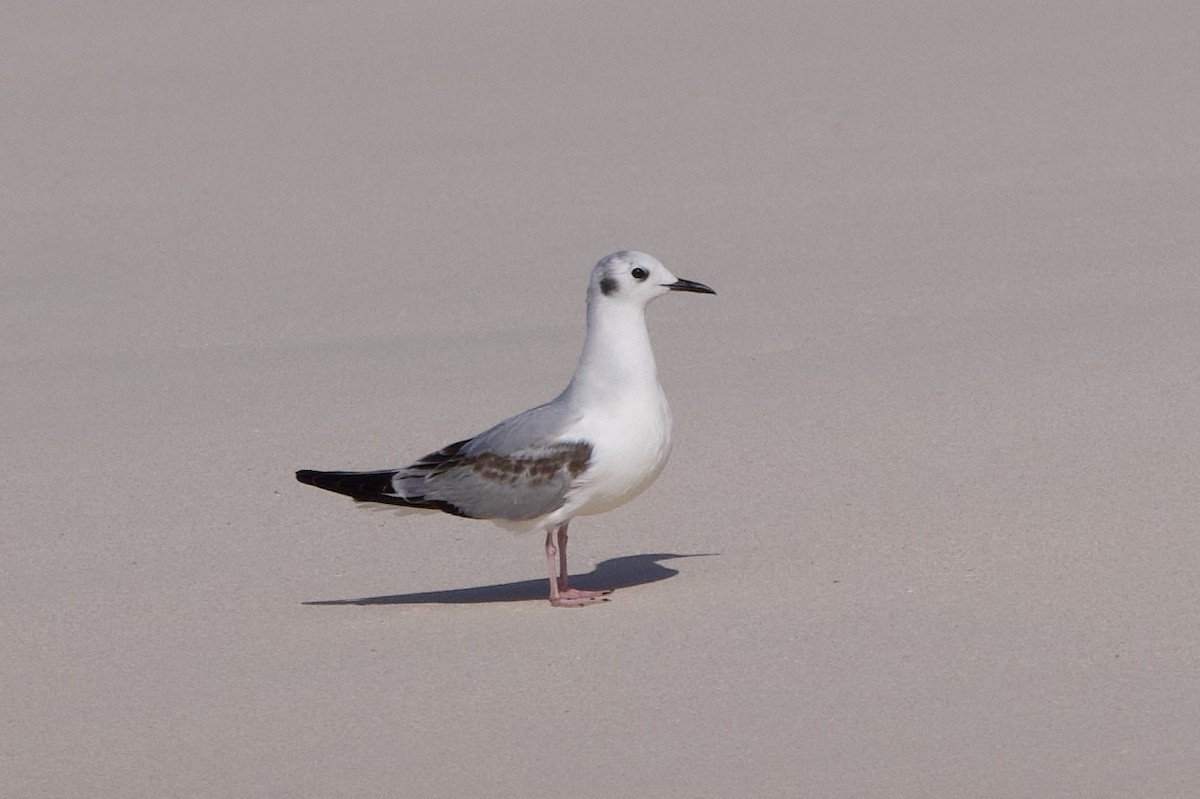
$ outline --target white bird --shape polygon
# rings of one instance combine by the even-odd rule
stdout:
[[[515,532],[543,532],[552,606],[575,607],[603,601],[610,592],[572,589],[567,566],[567,529],[573,517],[606,512],[625,504],[642,492],[662,473],[672,446],[672,416],[659,379],[644,315],[648,302],[671,291],[716,294],[705,284],[677,278],[656,259],[642,252],[621,251],[605,257],[593,268],[587,294],[587,329],[582,352],[571,382],[554,400],[522,412],[469,439],[453,443],[403,468],[363,472],[298,470],[298,481],[342,494],[364,503],[379,503],[408,509],[440,511],[463,517],[488,520]]]

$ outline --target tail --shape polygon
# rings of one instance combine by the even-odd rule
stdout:
[[[347,496],[359,502],[379,503],[415,509],[440,511],[459,516],[466,516],[463,512],[449,503],[420,496],[410,498],[398,494],[393,479],[401,470],[392,469],[372,472],[299,470],[295,474],[299,482]]]
[[[396,495],[393,480],[397,470],[366,472],[300,470],[296,472],[296,478],[299,482],[348,496],[358,501],[386,503],[405,506],[411,504],[402,497]]]

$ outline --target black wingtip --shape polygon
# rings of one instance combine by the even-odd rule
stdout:
[[[373,472],[332,472],[309,470],[300,470],[294,473],[297,480],[302,483],[350,497],[356,501],[441,511],[453,515],[471,518],[459,508],[446,501],[418,496],[413,497],[399,496],[394,493],[393,479],[397,473],[396,469]]]
[[[295,473],[298,482],[352,497],[357,500],[395,503],[397,497],[389,496],[393,490],[392,479],[397,472],[390,470],[371,472],[359,472],[300,470]]]

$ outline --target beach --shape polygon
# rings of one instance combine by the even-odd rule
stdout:
[[[1200,93],[1200,11],[1191,3],[595,3],[142,4],[106,1],[81,7],[19,3],[0,30],[0,429],[6,486],[1,506],[0,794],[11,797],[733,797],[1192,797],[1200,780]],[[660,377],[674,414],[675,452],[659,481],[629,506],[571,524],[572,579],[583,588],[616,587],[609,603],[575,610],[549,607],[542,541],[448,514],[399,518],[296,483],[295,470],[397,468],[560,393],[579,357],[589,269],[608,252],[639,249],[718,294],[669,296],[647,309]]]

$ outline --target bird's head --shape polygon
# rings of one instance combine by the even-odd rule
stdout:
[[[704,284],[676,277],[655,258],[645,253],[634,251],[621,251],[609,255],[599,261],[593,270],[588,292],[589,302],[628,303],[643,306],[654,298],[672,291],[683,291],[710,294],[715,294],[714,290]]]

